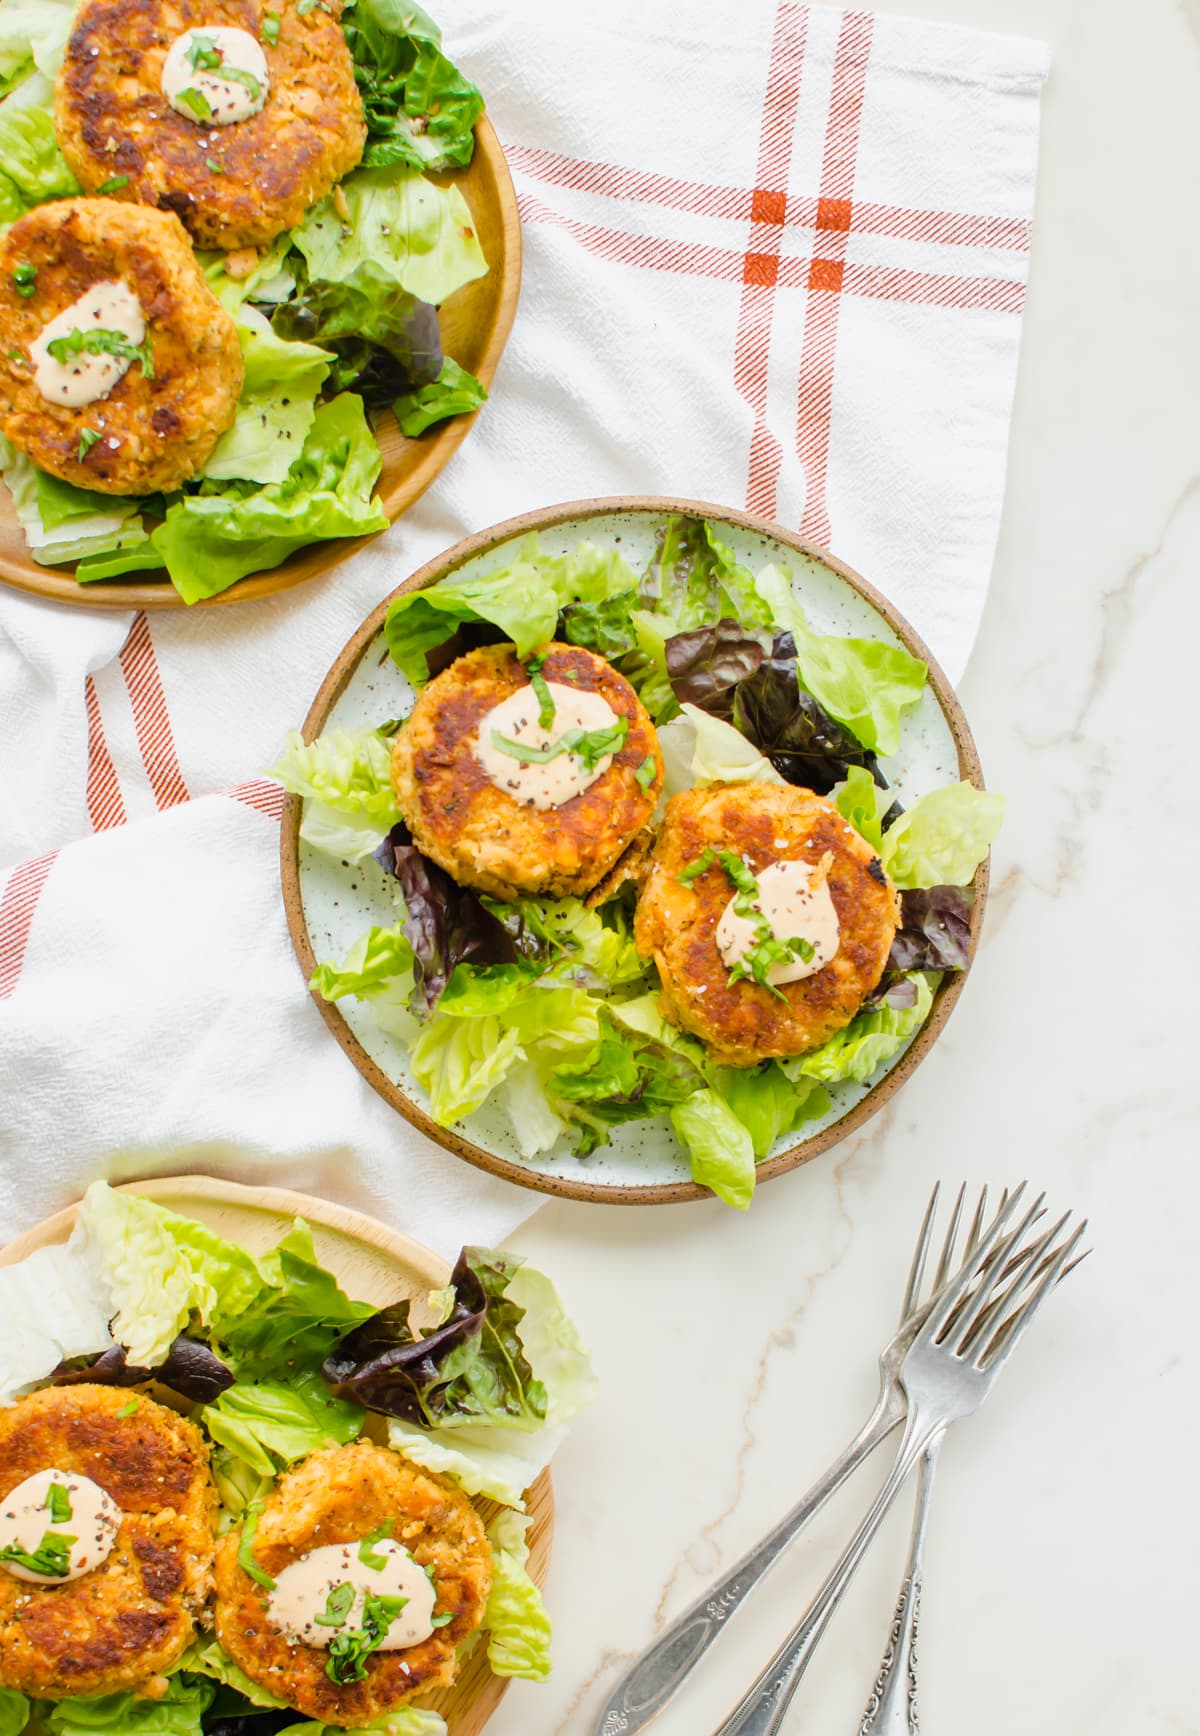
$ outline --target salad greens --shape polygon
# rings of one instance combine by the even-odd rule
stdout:
[[[668,1118],[697,1180],[733,1206],[749,1204],[758,1164],[799,1127],[825,1117],[899,1054],[926,1021],[941,974],[969,963],[970,881],[999,829],[1004,800],[962,782],[923,794],[902,808],[889,787],[885,761],[897,750],[903,720],[924,696],[926,667],[898,645],[815,631],[778,565],[752,575],[709,523],[674,515],[663,522],[645,570],[635,571],[619,548],[584,543],[550,554],[534,534],[501,551],[491,569],[454,572],[427,590],[401,592],[388,608],[384,629],[391,658],[416,688],[472,644],[508,637],[526,660],[551,638],[581,644],[607,657],[630,681],[657,725],[666,768],[665,794],[715,782],[791,783],[828,795],[872,848],[902,894],[900,925],[882,982],[847,1026],[810,1054],[740,1070],[715,1064],[700,1042],[669,1025],[658,1010],[656,969],[636,953],[630,904],[620,893],[590,911],[577,899],[523,898],[508,906],[460,886],[419,852],[398,813],[388,778],[389,742],[396,729],[336,731],[310,745],[293,736],[274,776],[306,799],[300,836],[314,848],[358,862],[371,853],[384,871],[377,893],[395,914],[360,937],[344,959],[320,963],[311,986],[330,1002],[352,995],[368,1004],[376,1021],[406,1045],[412,1073],[438,1123],[450,1125],[492,1099],[506,1107],[519,1150],[529,1159],[567,1138],[582,1159],[610,1140],[614,1128],[651,1117]],[[758,890],[750,868],[726,851],[720,857],[734,896],[748,900]],[[779,943],[760,935],[760,956],[745,967],[763,986]]]
[[[477,410],[487,397],[481,383],[442,350],[438,309],[448,297],[489,270],[460,188],[432,182],[426,174],[469,164],[483,98],[441,51],[438,29],[421,9],[403,0],[357,0],[344,10],[343,25],[367,119],[369,137],[361,165],[238,277],[224,254],[197,255],[213,291],[235,319],[246,373],[236,415],[198,477],[164,500],[109,496],[76,489],[41,474],[20,451],[0,440],[0,465],[34,560],[49,566],[74,561],[82,584],[162,568],[188,604],[208,598],[316,540],[358,537],[386,528],[387,518],[374,492],[382,461],[371,422],[391,405],[405,435],[414,439],[440,420]],[[61,0],[6,0],[0,12],[0,231],[36,205],[80,193],[56,140],[52,82],[62,61],[74,6]],[[263,36],[277,41],[279,20],[266,13]]]
[[[510,1254],[465,1247],[445,1288],[416,1301],[404,1296],[381,1308],[348,1297],[316,1257],[311,1229],[298,1219],[274,1248],[258,1256],[149,1200],[98,1181],[87,1190],[69,1243],[40,1251],[0,1273],[0,1303],[11,1340],[0,1386],[0,1402],[58,1374],[62,1348],[85,1366],[68,1378],[99,1378],[104,1363],[124,1382],[162,1379],[186,1325],[189,1343],[237,1377],[190,1412],[213,1444],[213,1469],[222,1501],[217,1529],[241,1528],[244,1544],[279,1473],[310,1453],[357,1440],[372,1413],[386,1415],[389,1444],[399,1454],[503,1505],[488,1529],[494,1552],[493,1583],[483,1622],[493,1672],[543,1681],[549,1670],[550,1621],[527,1569],[523,1493],[549,1461],[569,1422],[597,1391],[588,1358],[551,1282]],[[124,1693],[43,1704],[0,1689],[0,1736],[17,1736],[33,1718],[61,1736],[110,1731],[116,1736],[201,1736],[206,1713],[224,1725],[285,1703],[249,1679],[212,1637],[200,1636],[188,1648],[159,1699]],[[367,1727],[394,1736],[435,1736],[446,1728],[436,1715],[405,1708]],[[345,1647],[343,1679],[353,1679],[369,1647]],[[318,1732],[324,1727],[293,1720],[288,1731]],[[244,1731],[279,1729],[280,1718]]]

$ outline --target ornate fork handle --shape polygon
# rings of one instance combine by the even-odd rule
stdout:
[[[923,1543],[941,1439],[940,1435],[932,1442],[921,1460],[917,1506],[905,1576],[900,1590],[885,1654],[857,1736],[919,1736],[917,1697],[918,1638],[923,1576]]]
[[[904,1400],[894,1381],[884,1380],[874,1412],[847,1448],[774,1529],[722,1579],[670,1625],[616,1687],[595,1728],[595,1736],[632,1736],[658,1715],[787,1545],[843,1482],[900,1421],[904,1413]]]

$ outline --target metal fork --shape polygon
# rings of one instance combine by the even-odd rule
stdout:
[[[771,1531],[683,1613],[644,1651],[614,1689],[595,1726],[594,1736],[634,1736],[665,1708],[687,1677],[777,1559],[814,1515],[905,1415],[906,1400],[898,1373],[925,1313],[917,1306],[932,1238],[941,1187],[935,1185],[921,1225],[906,1288],[900,1329],[879,1356],[880,1390],[874,1411],[839,1457]],[[962,1189],[938,1262],[938,1283],[944,1282],[952,1269],[954,1244],[960,1225],[964,1193]],[[968,1257],[979,1235],[987,1204],[984,1188],[974,1219]]]
[[[713,1736],[777,1736],[791,1701],[823,1633],[883,1519],[915,1464],[951,1423],[976,1411],[1013,1349],[1071,1260],[1087,1225],[1080,1222],[1063,1243],[1057,1243],[1070,1218],[1069,1212],[1028,1246],[1022,1240],[1042,1214],[1044,1195],[1038,1198],[1013,1229],[1009,1227],[1027,1188],[1023,1182],[1006,1201],[962,1269],[935,1297],[903,1360],[899,1376],[908,1398],[908,1414],[894,1466],[864,1520],[802,1620]]]

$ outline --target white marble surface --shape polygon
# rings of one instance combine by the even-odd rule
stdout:
[[[1200,149],[1200,7],[1195,0],[926,0],[895,9],[1050,39],[1056,59],[1045,103],[1041,190],[1003,536],[986,619],[963,691],[991,784],[1010,793],[1009,821],[996,852],[994,902],[975,976],[943,1040],[896,1105],[861,1137],[767,1190],[745,1219],[715,1206],[635,1210],[551,1204],[515,1241],[556,1275],[594,1348],[605,1393],[559,1460],[557,1542],[549,1593],[557,1616],[557,1669],[547,1687],[514,1686],[489,1736],[589,1736],[605,1682],[781,1512],[851,1435],[874,1397],[873,1356],[890,1330],[920,1209],[934,1178],[1005,1181],[1028,1174],[1092,1218],[1095,1253],[1055,1300],[986,1409],[949,1438],[931,1521],[922,1650],[925,1736],[1155,1736],[1200,1730],[1194,1671],[1197,1374],[1194,1292],[1197,954],[1188,912],[1196,775],[1190,732],[1198,690],[1200,495],[1195,433],[1200,386],[1200,250],[1193,185]],[[743,1615],[683,1698],[654,1728],[665,1736],[706,1736],[800,1611],[882,1473],[882,1464],[849,1487]],[[907,1511],[883,1535],[802,1688],[787,1729],[852,1736],[879,1659],[907,1530]]]

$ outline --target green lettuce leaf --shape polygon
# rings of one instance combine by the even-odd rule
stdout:
[[[284,1707],[285,1702],[255,1682],[237,1665],[214,1637],[195,1640],[183,1655],[172,1673],[205,1675],[221,1685],[237,1692],[253,1706],[272,1709]]]
[[[433,425],[455,415],[471,413],[479,409],[487,399],[488,394],[478,379],[447,355],[444,359],[438,378],[432,383],[408,392],[394,401],[393,410],[402,433],[409,438],[416,438]]]
[[[237,1382],[202,1410],[202,1422],[212,1439],[242,1459],[261,1476],[275,1476],[281,1468],[329,1445],[345,1445],[359,1436],[366,1418],[360,1407],[335,1400],[317,1373],[292,1373],[286,1382],[267,1380],[251,1383]]]
[[[659,728],[658,734],[665,765],[665,791],[669,797],[693,786],[721,782],[753,782],[783,784],[784,778],[747,738],[732,725],[691,704],[684,704],[681,715]]]
[[[14,509],[33,559],[43,565],[54,565],[121,549],[135,550],[148,542],[136,500],[95,494],[44,476],[25,455],[0,436],[0,468],[12,498]],[[49,526],[42,517],[42,501],[49,503],[55,523]]]
[[[440,1125],[448,1126],[479,1108],[491,1092],[524,1057],[516,1030],[505,1030],[496,1016],[458,1018],[435,1015],[421,1030],[409,1052],[413,1075],[429,1096],[431,1117]]]
[[[750,1135],[756,1160],[760,1161],[769,1155],[778,1139],[797,1130],[804,1123],[821,1117],[832,1107],[829,1095],[816,1080],[805,1078],[791,1079],[774,1060],[756,1068],[719,1070],[716,1076],[717,1086],[728,1107]]]
[[[211,479],[252,481],[265,484],[283,482],[308,436],[316,416],[316,400],[332,363],[330,353],[311,344],[277,337],[268,322],[254,307],[242,306],[236,316],[245,374],[234,423],[222,434],[200,475]]]
[[[25,79],[34,68],[51,87],[61,67],[75,12],[74,0],[5,0],[0,9],[0,89],[8,90]],[[52,107],[53,91],[40,88],[32,92],[22,89],[22,99],[31,106]]]
[[[112,550],[79,556],[74,576],[78,583],[97,582],[139,571],[161,571],[164,563],[150,541],[148,533],[142,531],[138,540]]]
[[[358,0],[343,13],[343,26],[353,59],[368,128],[363,160],[367,166],[409,165],[417,168],[440,169],[469,164],[473,153],[475,123],[484,109],[480,92],[441,51],[439,30],[422,10],[404,0]]]
[[[438,187],[419,173],[402,169],[369,168],[356,171],[340,183],[347,216],[339,216],[330,194],[316,204],[293,234],[293,244],[307,260],[310,279],[343,282],[362,264],[373,264],[420,300],[440,307],[456,290],[486,274],[488,269],[467,202],[457,186]]]
[[[551,1098],[568,1107],[567,1112],[579,1129],[579,1151],[585,1155],[608,1140],[612,1126],[673,1110],[704,1087],[704,1078],[695,1061],[678,1047],[646,1039],[627,1026],[622,1026],[608,1007],[602,1005],[598,1042],[578,1060],[561,1064],[548,1076]]]
[[[35,206],[48,200],[74,197],[80,189],[57,144],[52,112],[49,108],[24,106],[10,99],[0,103],[0,224],[10,223]],[[7,5],[0,10],[0,21],[7,10]]]
[[[438,1713],[409,1705],[383,1714],[368,1724],[347,1729],[341,1726],[305,1721],[290,1724],[275,1732],[275,1736],[448,1736],[447,1725]]]
[[[216,1690],[209,1681],[185,1681],[177,1674],[169,1679],[167,1693],[156,1699],[140,1697],[130,1692],[120,1692],[93,1698],[68,1698],[52,1704],[45,1715],[45,1722],[54,1736],[87,1736],[94,1732],[110,1732],[114,1736],[201,1736],[203,1715],[213,1700]]]
[[[262,1277],[252,1257],[191,1220],[183,1218],[134,1193],[113,1191],[106,1182],[95,1182],[87,1189],[77,1215],[111,1297],[113,1337],[125,1347],[132,1365],[152,1368],[164,1361],[173,1341],[194,1318],[204,1325],[211,1321],[219,1308],[232,1311],[247,1305],[262,1288]]]
[[[642,604],[671,619],[673,633],[716,624],[720,619],[734,619],[746,628],[770,624],[771,609],[759,592],[749,571],[740,565],[709,523],[689,516],[672,514],[657,533],[655,551],[640,581],[639,594]]]
[[[264,1285],[248,1304],[231,1309],[224,1294],[213,1318],[213,1330],[239,1377],[263,1382],[277,1376],[298,1383],[306,1370],[316,1370],[339,1335],[375,1311],[370,1304],[348,1299],[332,1275],[317,1262],[310,1226],[298,1218],[279,1244],[257,1262]]]
[[[899,749],[902,714],[921,699],[926,684],[927,666],[902,648],[875,641],[815,633],[794,593],[789,572],[772,564],[759,573],[756,588],[770,608],[776,625],[792,634],[802,685],[867,748],[886,756]]]
[[[285,480],[257,487],[248,483],[209,485],[173,504],[152,539],[178,592],[189,604],[220,593],[246,575],[273,566],[314,540],[364,535],[387,527],[387,516],[372,492],[383,461],[357,396],[344,393],[317,408],[309,435]]]
[[[527,1570],[529,1551],[526,1536],[528,1520],[510,1510],[499,1513],[487,1528],[493,1554],[493,1578],[482,1624],[488,1632],[488,1660],[494,1674],[503,1677],[518,1677],[539,1682],[547,1680],[551,1670],[550,1645],[553,1630],[540,1593]]]
[[[897,886],[907,889],[969,884],[999,832],[1004,815],[1005,797],[977,790],[967,781],[939,788],[917,799],[891,826],[882,839],[881,860]]]
[[[522,540],[510,564],[487,573],[446,579],[425,590],[409,592],[397,597],[389,608],[385,629],[391,657],[415,686],[429,679],[426,653],[448,640],[462,623],[488,622],[514,641],[521,658],[554,637],[560,611],[573,601],[595,602],[635,585],[636,579],[617,550],[603,550],[586,543],[557,558],[543,554],[536,533]]]
[[[882,1064],[898,1054],[928,1017],[938,976],[932,973],[907,972],[907,980],[915,985],[917,996],[914,1006],[898,1008],[886,999],[877,1005],[861,1012],[843,1029],[827,1040],[820,1048],[781,1064],[784,1072],[793,1079],[808,1078],[828,1084],[851,1079],[864,1085]]]
[[[332,855],[356,861],[371,853],[400,817],[390,779],[392,736],[384,731],[368,729],[354,732],[333,728],[308,745],[297,730],[289,733],[279,762],[267,773],[291,793],[306,799],[300,835],[306,841]]]
[[[882,847],[882,820],[892,803],[891,791],[879,789],[869,771],[862,767],[854,766],[848,770],[845,781],[831,792],[831,796],[844,818],[879,852]]]
[[[414,954],[399,922],[392,928],[373,927],[357,941],[340,966],[329,961],[319,964],[310,982],[311,989],[331,1003],[351,994],[371,1004],[373,1013],[384,1028],[411,1040],[419,1026],[407,1008],[414,984]]]
[[[31,1707],[27,1697],[14,1689],[0,1688],[0,1736],[19,1736],[29,1719]]]
[[[484,1426],[426,1430],[396,1419],[389,1420],[389,1440],[393,1449],[424,1468],[447,1476],[471,1495],[484,1495],[517,1509],[524,1506],[524,1492],[550,1461],[574,1417],[596,1398],[598,1386],[590,1360],[552,1282],[525,1263],[510,1278],[506,1296],[522,1313],[515,1330],[534,1375],[545,1392],[545,1422],[531,1433]]]
[[[235,277],[230,275],[227,269],[228,254],[224,252],[197,252],[197,258],[203,269],[208,284],[227,311],[237,318],[248,301],[272,303],[285,299],[295,289],[295,277],[284,263],[292,245],[290,232],[285,232],[257,256],[257,262],[249,273]]]
[[[675,1133],[689,1153],[693,1179],[710,1190],[726,1203],[739,1209],[748,1208],[755,1186],[755,1154],[750,1132],[718,1092],[710,1088],[695,1092],[671,1111],[671,1122]]]

